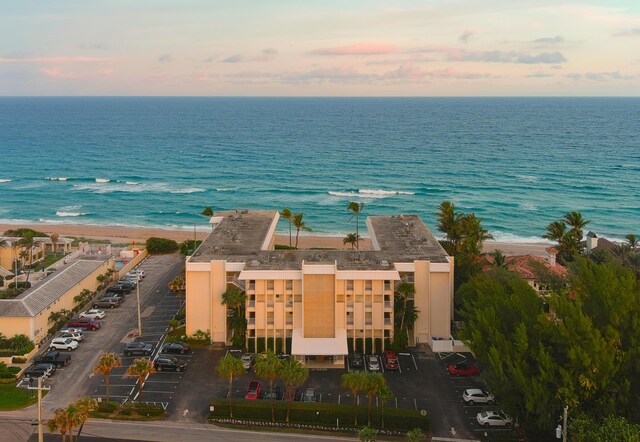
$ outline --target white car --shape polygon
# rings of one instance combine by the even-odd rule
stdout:
[[[243,365],[243,366],[246,370],[250,369],[254,361],[254,356],[251,354],[243,354],[240,359],[242,361]]]
[[[144,278],[145,276],[145,271],[143,269],[139,269],[137,270],[137,274],[140,278]]]
[[[467,404],[472,405],[476,403],[480,403],[493,404],[495,403],[495,399],[493,395],[480,389],[466,389],[463,394],[463,399]]]
[[[498,426],[501,427],[511,427],[513,424],[513,419],[509,416],[505,414],[501,411],[485,411],[477,414],[477,420],[480,425],[486,427]]]
[[[85,318],[98,319],[102,319],[105,317],[105,313],[103,310],[95,309],[90,309],[88,310],[80,313],[78,317]]]
[[[84,335],[82,331],[73,332],[63,331],[64,332],[60,332],[57,338],[70,338],[79,342],[84,340]]]
[[[62,350],[71,351],[77,348],[79,344],[76,340],[69,338],[54,338],[49,346],[50,350]]]

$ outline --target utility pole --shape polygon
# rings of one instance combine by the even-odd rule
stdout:
[[[563,433],[562,431],[563,438],[563,442],[567,442],[567,435],[568,431],[567,424],[568,410],[568,406],[565,405],[563,413]]]
[[[140,303],[140,298],[139,285],[140,281],[138,279],[138,275],[136,271],[136,283],[137,303],[137,308],[138,328],[138,336],[142,336],[141,320]]]
[[[42,377],[38,377],[38,383],[36,388],[31,386],[27,387],[30,391],[35,389],[39,392],[37,393],[38,399],[38,441],[43,442],[43,430],[42,407],[42,390],[50,390],[50,388],[42,386]]]

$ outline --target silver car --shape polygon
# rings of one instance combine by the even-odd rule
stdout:
[[[378,357],[375,355],[366,355],[365,358],[368,372],[369,371],[380,371],[380,363]]]
[[[513,424],[513,419],[501,411],[485,411],[477,414],[477,420],[480,425],[486,427],[491,427],[495,426],[502,427],[511,427]]]
[[[493,404],[495,403],[495,399],[493,395],[480,389],[466,389],[463,394],[463,399],[467,404],[472,405],[476,403],[480,403]]]

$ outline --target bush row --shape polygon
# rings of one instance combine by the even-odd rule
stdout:
[[[171,253],[177,251],[179,247],[177,242],[173,240],[164,238],[154,237],[149,237],[146,242],[146,248],[149,253],[156,254]]]
[[[350,404],[307,403],[293,402],[291,406],[290,423],[335,427],[338,421],[340,427],[353,427],[354,421],[354,407]],[[417,427],[426,432],[430,431],[430,422],[428,417],[421,416],[419,412],[409,409],[384,407],[384,417],[385,429],[396,431],[408,431]],[[241,399],[234,399],[232,403],[234,418],[243,420],[271,422],[271,401],[248,401]],[[229,404],[227,399],[221,398],[211,400],[211,405],[214,405],[214,410],[209,416],[213,419],[222,419],[229,418]],[[274,402],[276,422],[285,422],[288,402],[283,401]],[[382,429],[382,414],[380,408],[372,408],[372,426]],[[364,404],[358,407],[358,422],[362,424],[367,422],[367,408]]]
[[[344,427],[317,425],[313,425],[293,423],[277,422],[270,422],[251,420],[224,418],[210,418],[208,421],[218,423],[236,425],[265,427],[303,429],[320,431],[341,432],[358,432],[359,428],[348,426]],[[382,435],[395,436],[402,436],[406,432],[390,430],[378,430],[377,433]]]

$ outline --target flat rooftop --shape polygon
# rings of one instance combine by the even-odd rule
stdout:
[[[303,264],[337,264],[339,270],[392,270],[394,262],[412,262],[416,260],[428,260],[435,263],[448,263],[447,254],[418,215],[378,216],[367,217],[367,223],[375,250],[263,250],[263,245],[270,243],[278,217],[278,211],[256,210],[216,212],[212,218],[218,224],[189,259],[190,262],[208,262],[212,260],[225,260],[231,262],[244,262],[246,270],[300,270]]]

